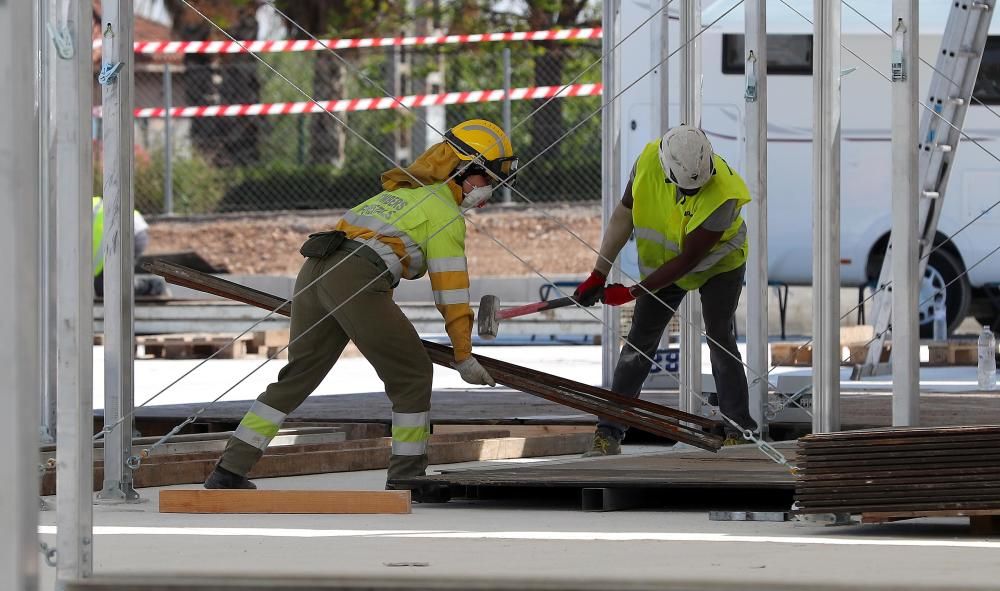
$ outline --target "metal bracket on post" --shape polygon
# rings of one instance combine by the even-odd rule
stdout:
[[[98,76],[98,81],[101,86],[108,86],[115,83],[117,80],[119,71],[121,70],[124,64],[120,62],[116,64],[107,63],[103,64],[102,69]]]
[[[72,35],[69,29],[66,25],[61,25],[57,28],[50,23],[47,25],[48,31],[52,39],[58,55],[61,59],[68,60],[73,59],[75,55],[74,43]]]
[[[746,103],[755,103],[758,99],[757,62],[757,57],[751,49],[746,60],[746,85],[744,98]]]

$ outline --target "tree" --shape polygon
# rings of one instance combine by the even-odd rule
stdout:
[[[367,36],[386,31],[391,31],[397,25],[401,10],[392,0],[283,0],[275,4],[291,19],[300,25],[304,31],[293,25],[289,25],[290,36],[300,39],[308,39],[310,33],[318,38]],[[310,135],[312,140],[309,152],[309,163],[342,165],[344,161],[347,132],[343,125],[326,115],[312,115],[310,121]],[[318,100],[333,100],[345,98],[349,69],[330,51],[323,50],[316,53],[313,72],[313,96]],[[348,63],[357,61],[357,50],[337,50],[338,54]],[[338,118],[347,121],[347,113],[338,113]]]
[[[220,58],[207,54],[184,54],[185,73],[181,79],[184,94],[189,104],[198,105],[242,103],[257,103],[260,95],[259,71],[256,59],[249,55],[227,55]],[[218,165],[251,165],[258,162],[262,121],[255,117],[239,118],[195,118],[191,123],[191,140],[196,149],[207,155]],[[197,9],[237,40],[254,39],[257,32],[256,3],[246,0],[225,1],[219,0],[204,0],[197,4]],[[197,41],[223,37],[214,26],[180,0],[165,0],[164,4],[171,17],[171,37],[178,40]]]

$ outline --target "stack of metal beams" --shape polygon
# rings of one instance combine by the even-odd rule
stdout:
[[[798,513],[891,513],[1000,509],[1000,426],[976,426],[970,427],[912,428],[891,428],[809,435],[799,440],[795,508]]]

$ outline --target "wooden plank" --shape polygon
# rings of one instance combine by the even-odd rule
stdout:
[[[537,437],[541,436],[586,433],[593,434],[596,426],[590,425],[504,425],[503,429],[513,437]],[[483,425],[465,424],[432,424],[432,434],[438,435],[458,433],[479,432],[483,431]]]
[[[969,517],[970,521],[971,531],[973,535],[984,536],[994,535],[1000,533],[1000,515],[978,515]]]
[[[381,469],[387,469],[391,452],[391,439],[377,439],[340,442],[332,444],[289,446],[268,450],[248,475],[251,479]],[[579,454],[589,448],[592,438],[590,433],[567,434],[538,437],[502,437],[483,439],[472,439],[476,433],[457,433],[432,437],[428,450],[430,463],[441,464]],[[140,488],[204,482],[218,461],[218,453],[194,453],[169,456],[153,456],[144,460],[141,467],[134,473],[135,487]],[[55,469],[49,468],[42,474],[41,495],[55,495]],[[94,477],[95,491],[99,490],[103,479],[103,463],[95,462]]]
[[[905,519],[929,517],[981,517],[1000,516],[1000,509],[989,509],[981,510],[969,509],[967,510],[940,510],[916,511],[872,512],[865,512],[861,514],[863,523],[883,523]]]
[[[194,490],[164,490],[159,493],[159,509],[161,513],[257,514],[411,514],[410,491],[324,491],[288,490]]]

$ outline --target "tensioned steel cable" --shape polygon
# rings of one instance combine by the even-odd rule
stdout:
[[[932,108],[918,99],[917,104],[939,119],[966,139],[974,144],[1000,164],[1000,157],[967,133],[946,119]],[[942,248],[953,239],[1000,205],[999,199],[986,209],[975,216],[957,230],[951,234],[948,240],[932,247],[920,260],[926,259]],[[891,279],[884,284],[879,286],[868,296],[844,314],[841,319],[847,318],[892,285]],[[841,42],[841,47],[884,79],[891,84],[892,80],[875,66]],[[778,0],[808,23],[813,24],[812,20],[783,0]],[[811,344],[814,340],[811,338],[793,351],[793,355]],[[887,333],[888,329],[879,334],[878,338]],[[772,367],[768,372],[769,376],[776,368]],[[849,5],[848,7],[857,12],[854,8]]]
[[[276,12],[343,63],[348,69],[390,98],[396,98],[387,89],[370,78],[359,68],[351,63],[287,14],[269,2]],[[547,210],[539,206],[522,192],[491,171],[487,172],[500,182],[498,186],[508,185],[511,190],[545,216],[554,222],[573,237],[609,263],[614,264],[589,243]],[[657,70],[662,63],[680,51],[683,47],[670,54],[639,77],[623,91],[603,105],[573,128],[513,173],[517,175],[554,146],[567,137],[593,116],[605,109],[609,104],[651,73]],[[654,12],[600,58],[592,63],[568,83],[564,87],[574,84],[584,74],[608,56],[623,43],[668,6],[674,0],[670,0]],[[435,127],[424,117],[414,109],[398,101],[399,107],[407,111],[441,137],[445,137],[444,133]],[[651,291],[640,285],[640,288],[650,294],[677,317],[679,321],[684,321],[683,316]],[[559,95],[557,93],[513,127],[511,131],[517,128],[541,110]],[[733,11],[739,4],[738,2],[690,40],[692,41],[698,37],[706,30]],[[722,348],[724,352],[742,365],[752,374],[757,373],[739,357],[726,349]],[[711,343],[721,346],[717,341],[707,334],[707,331],[700,330],[701,334]],[[680,381],[670,372],[664,373],[680,385]],[[638,280],[623,272],[624,277],[638,284]],[[768,380],[766,376],[755,375],[756,380]],[[557,290],[562,296],[567,294],[556,285]],[[768,382],[771,387],[776,389],[775,385]],[[692,326],[696,326],[694,322],[689,322]],[[595,318],[595,314],[589,314]]]
[[[720,413],[723,419],[727,421],[733,426],[740,430],[746,438],[757,443],[758,447],[760,447],[764,453],[776,461],[783,464],[787,463],[782,455],[778,452],[772,448],[765,442],[756,439],[751,431],[742,429],[737,423],[725,415]],[[264,63],[267,67],[273,71],[280,77],[290,84],[294,87],[305,96],[308,97],[308,94],[306,93],[300,88],[289,80],[282,74],[276,70],[257,56],[251,52],[250,53],[256,58]],[[495,237],[491,235],[488,231],[483,230],[491,239],[510,253],[521,261],[526,266],[530,268],[532,267],[528,263],[518,256],[511,250],[505,245]],[[720,20],[742,3],[742,1],[738,2],[731,8],[717,19],[711,24],[700,32],[690,40],[688,41],[689,43],[700,36],[704,31]],[[393,161],[389,157],[373,146],[363,138],[360,138],[367,144],[381,154],[388,160]],[[558,139],[557,138],[556,142],[560,141],[566,137],[571,133],[580,127],[578,125]],[[201,13],[187,2],[185,0],[185,4],[187,5],[204,18],[210,22],[211,22],[205,15]],[[592,117],[602,110],[604,107],[602,107],[590,115],[588,118]],[[700,394],[695,392],[694,394],[698,397],[702,399],[703,402],[708,402],[704,398],[700,396]],[[534,272],[548,281],[548,279],[546,278],[536,270],[533,269]],[[610,104],[614,100],[618,98],[622,94],[619,94],[606,104]],[[662,368],[655,360],[650,359],[651,362]],[[218,28],[225,34],[225,31],[213,23],[212,24]],[[648,356],[641,352],[639,353],[648,359]],[[655,67],[648,72],[644,76],[655,70]],[[203,411],[203,409],[196,413],[195,417]],[[357,135],[357,133],[352,130],[351,131]],[[676,51],[670,55],[677,53]],[[634,82],[629,88],[635,84]],[[314,100],[310,96],[310,100]],[[234,38],[233,41],[237,41]],[[676,50],[680,52],[680,49]],[[624,89],[628,91],[628,88]],[[231,40],[233,38],[230,36]],[[681,49],[684,47],[683,45]],[[346,125],[345,123],[345,127],[347,127]],[[551,148],[551,144],[550,146],[549,148]],[[337,119],[336,117],[333,118]]]
[[[309,98],[315,102],[316,101],[307,95],[309,94],[306,93],[300,88],[289,80],[282,74],[269,65],[264,62],[266,66],[267,66],[273,71],[277,74],[287,82],[297,89],[298,91],[308,98]],[[371,147],[377,151],[389,160],[392,161],[391,158],[390,158],[373,146],[371,146],[370,142],[368,142],[356,132],[353,131],[355,130],[350,130],[361,138],[362,140]],[[196,419],[196,417],[206,410],[203,408],[198,411],[193,418],[188,418],[191,419],[187,421],[174,430],[173,432],[176,432],[181,426],[182,428],[184,424],[186,424],[192,420]],[[185,2],[189,7],[201,16],[210,22],[211,22],[205,15],[189,4],[190,3]],[[237,383],[237,385],[247,378],[250,375],[259,369],[259,367],[258,367],[245,377]],[[231,391],[232,388],[230,388],[230,389],[223,393],[223,395],[216,399],[216,401],[220,399],[221,399],[222,396],[229,391]],[[128,418],[128,414],[127,416],[122,418],[117,424],[119,424],[123,421]],[[152,399],[150,399],[143,403],[144,405],[149,403]],[[323,277],[318,277],[313,283],[313,284],[322,278]],[[337,120],[346,126],[349,130],[351,128],[345,124],[341,121]],[[163,443],[164,441],[165,440],[162,440],[156,444],[159,445]],[[108,429],[105,430],[109,430],[113,428],[115,426],[111,425]],[[221,30],[223,30],[214,23],[213,23],[212,24]],[[491,238],[493,238],[496,242],[496,238],[491,236]],[[331,269],[326,272],[329,272],[333,270],[331,267]],[[287,301],[281,304],[284,305],[284,303],[287,303]],[[189,375],[190,372],[187,373],[189,374],[185,374],[185,375]],[[269,359],[264,362],[265,364]],[[198,367],[200,367],[201,364],[200,363]],[[225,31],[221,31],[224,33],[225,33]],[[397,163],[393,162],[395,163],[393,164],[399,164]],[[236,41],[234,38],[233,41]],[[270,313],[273,314],[273,311]],[[521,259],[522,261],[523,263],[523,259]],[[336,117],[333,118],[337,119]],[[193,369],[197,369],[197,366],[196,368]],[[250,52],[251,54],[253,53],[251,52]],[[255,57],[257,57],[256,54]],[[500,242],[498,241],[497,241],[498,243]],[[507,247],[505,246],[504,246],[505,248]],[[343,302],[346,303],[346,302],[347,301]],[[323,320],[319,321],[322,322],[322,321]],[[260,322],[256,323],[259,324],[259,323]],[[236,385],[232,386],[235,387],[235,386]],[[648,23],[648,18],[647,21]],[[502,243],[501,244],[503,247]],[[312,328],[311,326],[310,329]],[[262,363],[261,366],[263,365]]]

